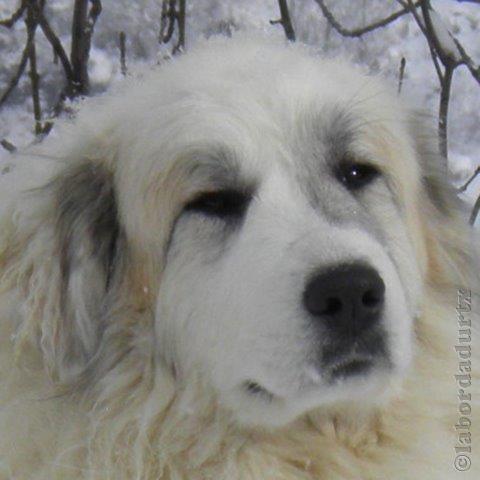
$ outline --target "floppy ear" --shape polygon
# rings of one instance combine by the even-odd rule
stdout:
[[[104,319],[113,296],[113,289],[118,282],[116,266],[120,266],[120,231],[112,175],[103,168],[84,162],[58,177],[52,185],[54,200],[54,209],[57,213],[54,227],[56,247],[58,254],[60,282],[59,309],[61,316],[61,325],[59,329],[59,340],[55,346],[57,356],[63,367],[80,368],[86,364],[98,347],[104,328]]]
[[[106,318],[115,298],[120,281],[123,262],[121,252],[124,239],[118,220],[112,174],[103,167],[88,161],[81,161],[58,174],[48,185],[29,193],[25,200],[31,210],[15,212],[6,249],[0,254],[6,262],[4,279],[10,279],[10,285],[20,286],[24,296],[25,318],[19,327],[17,343],[28,340],[40,345],[46,366],[54,378],[64,382],[70,382],[83,372],[99,347],[105,327]]]
[[[447,161],[440,155],[437,133],[426,127],[427,123],[425,116],[416,112],[412,114],[410,129],[421,170],[423,186],[420,201],[420,213],[425,231],[429,261],[428,270],[428,280],[433,284],[473,285],[472,280],[477,274],[475,270],[475,261],[472,242],[473,235],[468,225],[468,209],[459,198],[448,177]]]

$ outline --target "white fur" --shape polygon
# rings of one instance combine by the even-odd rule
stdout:
[[[455,201],[443,185],[436,200],[421,178],[437,175],[418,146],[410,112],[381,81],[338,61],[320,60],[305,48],[241,35],[232,40],[213,40],[108,97],[86,103],[74,125],[64,125],[57,138],[20,157],[13,172],[1,177],[0,293],[0,478],[31,479],[306,479],[452,479],[457,474],[453,466],[458,400],[454,375],[458,368],[456,309],[457,287],[479,292],[468,236]],[[319,363],[312,360],[325,341],[313,335],[301,299],[308,275],[329,266],[358,261],[373,266],[386,283],[386,302],[382,321],[392,368],[379,363],[368,373],[329,384]],[[254,194],[242,225],[228,229],[222,220],[181,210],[197,193],[219,188],[211,169],[220,163],[235,172],[235,181],[253,184]],[[327,134],[340,113],[354,132],[347,154],[378,166],[383,176],[359,193],[348,192],[332,174]],[[75,194],[103,175],[114,191],[120,232],[108,278],[98,251],[109,246],[109,232],[100,229],[96,238],[88,216],[103,210],[95,198]],[[472,433],[479,432],[478,371],[472,373]],[[472,444],[472,467],[458,478],[477,478],[480,462],[477,444]],[[244,389],[247,381],[254,381],[273,394],[271,402]]]

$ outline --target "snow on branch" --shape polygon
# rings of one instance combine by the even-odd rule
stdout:
[[[365,34],[388,25],[406,14],[411,14],[422,32],[427,42],[440,85],[440,91],[438,123],[439,148],[446,170],[448,154],[448,114],[453,76],[456,68],[461,65],[465,65],[475,80],[480,84],[480,66],[474,62],[458,39],[452,34],[443,18],[431,7],[430,0],[396,0],[402,8],[388,16],[363,27],[353,28],[346,28],[335,17],[324,0],[315,0],[329,24],[336,32],[345,37],[360,37]],[[403,58],[400,66],[398,91],[401,92],[405,63]],[[480,209],[480,198],[476,203],[472,214],[471,223],[473,223]],[[478,168],[472,178],[461,188],[466,189],[478,174]],[[480,4],[480,0],[457,0],[464,1]]]
[[[432,58],[439,80],[441,88],[440,92],[439,119],[438,123],[440,151],[446,162],[448,151],[448,115],[451,86],[455,69],[461,65],[466,65],[475,80],[480,84],[480,68],[475,64],[459,41],[454,37],[441,17],[430,5],[430,0],[424,0],[420,1],[421,16],[417,10],[417,5],[411,0],[397,0],[398,3],[409,10],[415,19],[418,26],[424,35],[429,46]]]

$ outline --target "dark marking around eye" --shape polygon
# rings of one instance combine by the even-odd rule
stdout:
[[[347,189],[352,190],[359,190],[367,185],[380,175],[379,171],[375,166],[366,163],[344,162],[338,169],[337,176]]]
[[[234,219],[243,216],[248,206],[250,200],[250,196],[244,192],[233,190],[219,190],[221,191],[204,192],[200,194],[186,205],[185,210],[200,213],[209,216],[225,219]]]

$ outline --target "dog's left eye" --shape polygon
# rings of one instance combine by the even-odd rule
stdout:
[[[361,189],[376,178],[380,173],[378,169],[371,164],[361,163],[349,163],[351,162],[341,165],[338,172],[338,176],[341,182],[350,190],[354,190]]]
[[[242,192],[234,190],[221,190],[223,191],[205,192],[200,194],[186,205],[185,210],[199,212],[206,215],[224,218],[233,218],[242,216],[246,210],[249,200],[249,196]]]

